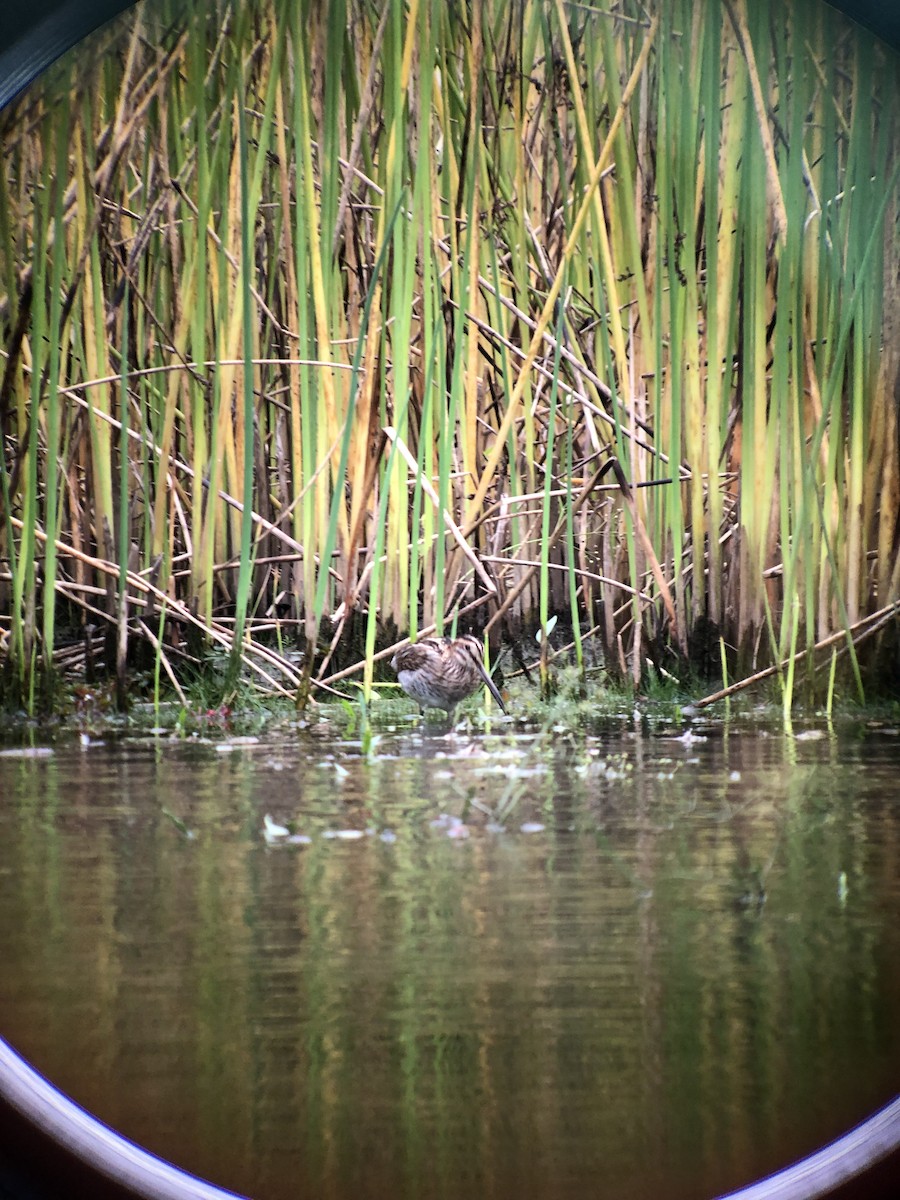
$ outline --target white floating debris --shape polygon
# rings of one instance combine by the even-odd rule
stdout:
[[[0,758],[35,759],[47,758],[53,756],[55,752],[52,748],[46,747],[18,747],[0,750]]]
[[[848,883],[846,871],[841,871],[838,878],[838,898],[839,902],[842,907],[846,905],[848,897]]]
[[[475,773],[480,776],[501,776],[508,779],[524,779],[547,774],[548,769],[545,763],[536,763],[529,767],[520,766],[509,763],[505,764],[500,763],[476,768]]]
[[[312,839],[309,835],[301,834],[291,834],[286,840],[286,844],[308,845],[312,843]]]
[[[811,741],[823,739],[826,736],[825,731],[818,729],[811,729],[795,734],[795,741]]]
[[[222,743],[217,743],[216,748],[217,752],[224,753],[230,753],[235,750],[255,745],[259,743],[259,738],[254,736],[238,737],[231,738],[228,742]]]
[[[684,732],[681,736],[674,739],[686,746],[690,746],[696,743],[708,741],[706,737],[695,733],[689,729]]]
[[[740,782],[742,777],[741,772],[737,770],[733,770],[729,776],[729,781],[735,783]]]
[[[506,827],[502,823],[495,821],[489,821],[485,828],[492,833],[503,833],[506,831]]]
[[[470,831],[461,818],[457,816],[445,813],[441,813],[438,817],[429,822],[430,827],[444,831],[450,838],[464,839],[469,837]]]
[[[341,829],[337,830],[327,830],[322,833],[322,837],[326,839],[333,839],[347,841],[352,841],[361,839],[365,837],[365,831],[356,829]]]
[[[545,825],[539,822],[531,821],[522,823],[520,827],[520,832],[527,834],[539,833],[545,831]]]
[[[290,831],[287,827],[276,823],[268,813],[264,815],[264,836],[268,842],[290,837]]]

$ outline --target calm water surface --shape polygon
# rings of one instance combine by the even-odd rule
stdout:
[[[800,738],[764,728],[708,726],[689,736],[627,727],[598,737],[511,733],[441,735],[413,726],[383,732],[371,761],[327,724],[314,733],[287,729],[252,745],[155,740],[56,745],[51,757],[0,761],[0,1032],[66,1092],[127,1135],[192,1171],[263,1200],[366,1197],[513,1198],[710,1196],[778,1168],[847,1128],[900,1090],[900,742],[892,727],[857,727]],[[264,837],[265,814],[310,841]]]

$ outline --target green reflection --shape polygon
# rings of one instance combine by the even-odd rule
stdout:
[[[220,750],[214,745],[72,747],[40,760],[0,759],[0,1012],[4,1033],[59,1085],[127,1134],[195,1171],[258,1196],[567,1197],[608,1186],[619,1196],[711,1194],[770,1171],[847,1127],[894,1092],[897,1078],[898,822],[893,796],[900,749],[889,738],[803,740],[711,729],[707,740],[610,737],[548,747],[543,740],[385,735],[374,760],[311,740]],[[265,814],[311,837],[308,845],[265,844]],[[431,824],[442,811],[466,817],[467,839]],[[488,829],[515,787],[518,800],[504,815],[505,832]],[[368,832],[354,842],[324,835],[348,828]]]

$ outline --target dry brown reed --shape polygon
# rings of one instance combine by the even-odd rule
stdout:
[[[107,661],[123,689],[141,643],[178,690],[180,665],[217,644],[264,689],[300,694],[361,669],[368,690],[387,641],[467,625],[512,638],[561,616],[577,653],[639,682],[649,655],[670,665],[688,657],[746,673],[777,660],[788,710],[797,666],[840,631],[858,679],[853,630],[900,598],[897,287],[898,165],[896,57],[821,3],[660,0],[615,6],[478,0],[467,6],[432,0],[145,2],[2,114],[4,170],[0,186],[0,504],[0,628],[11,673],[27,695],[79,627],[109,626]]]

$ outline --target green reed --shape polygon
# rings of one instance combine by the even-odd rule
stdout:
[[[145,640],[167,679],[214,643],[265,690],[308,691],[362,670],[369,696],[383,639],[468,621],[498,637],[521,637],[563,615],[572,626],[580,665],[590,637],[610,669],[640,683],[649,649],[671,668],[687,654],[700,620],[729,655],[731,677],[780,660],[784,710],[817,687],[817,647],[841,628],[857,689],[863,680],[856,643],[900,597],[894,353],[881,346],[898,300],[884,280],[897,232],[897,58],[820,3],[629,1],[614,12],[559,0],[486,0],[466,11],[431,0],[390,0],[377,14],[359,1],[248,0],[239,5],[147,0],[99,37],[96,74],[63,62],[5,117],[0,185],[0,330],[2,381],[0,636],[15,677],[27,692],[35,659],[48,669],[74,627],[117,626],[117,674]]]

